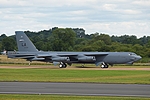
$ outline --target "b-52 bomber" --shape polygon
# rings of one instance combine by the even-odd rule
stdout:
[[[12,52],[8,52],[7,54],[8,58],[26,59],[26,60],[31,62],[34,61],[40,61],[53,63],[55,65],[59,65],[60,68],[66,68],[69,64],[71,67],[72,63],[91,64],[95,64],[97,66],[101,65],[101,68],[107,68],[110,66],[108,65],[119,64],[132,64],[137,61],[141,59],[141,56],[134,54],[136,53],[130,52],[64,52],[58,51],[60,52],[50,51],[39,51],[23,31],[16,31],[16,39],[17,43],[18,51]]]

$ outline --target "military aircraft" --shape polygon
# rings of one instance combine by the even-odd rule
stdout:
[[[66,68],[68,63],[71,67],[72,63],[79,63],[86,64],[90,63],[97,65],[95,66],[101,65],[102,68],[108,68],[109,65],[118,64],[132,64],[136,61],[140,60],[141,58],[141,56],[134,54],[136,53],[130,52],[65,52],[45,51],[41,51],[37,50],[37,49],[27,36],[23,31],[16,31],[16,38],[18,49],[18,51],[10,52],[8,50],[8,55],[7,53],[8,58],[17,58],[26,59],[26,60],[31,62],[34,61],[40,61],[53,63],[55,65],[59,64],[59,67],[62,68]]]

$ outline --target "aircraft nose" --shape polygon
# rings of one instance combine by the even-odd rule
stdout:
[[[139,56],[136,56],[135,59],[135,61],[137,61],[141,59],[143,57]]]
[[[138,56],[139,61],[142,57],[140,56]]]
[[[133,58],[130,59],[133,61],[137,61],[141,59],[143,57],[136,55],[138,56],[134,56]]]

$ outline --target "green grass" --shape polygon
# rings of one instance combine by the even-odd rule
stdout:
[[[17,94],[13,95],[8,94],[10,95],[2,94],[0,94],[0,100],[150,100],[150,98],[133,97],[113,97],[97,96],[73,96],[57,95],[15,95]]]
[[[150,84],[150,71],[138,70],[83,70],[73,69],[75,70],[67,69],[0,69],[0,81],[25,81],[34,82],[32,81],[39,82],[84,82],[101,83],[117,83],[138,84]]]
[[[113,70],[80,70],[80,68],[74,69],[73,70],[69,69],[6,69],[2,68],[4,69],[0,69],[0,81],[27,81],[34,82],[32,81],[43,82],[80,82],[109,83],[119,83],[138,84],[150,84],[150,71],[132,70],[126,71],[128,70],[117,70],[119,71]],[[0,94],[0,100],[47,100],[63,100],[61,99],[70,100],[150,100],[150,98],[130,97],[117,97],[93,96],[76,96],[56,95],[26,95],[8,94]],[[19,66],[21,65],[29,67],[28,66],[28,62],[24,60],[20,59],[9,59],[5,56],[0,56],[0,62],[1,66]],[[149,68],[150,66],[146,63],[143,67],[143,63],[141,64],[137,64],[132,66],[116,65],[113,67],[126,68]],[[43,64],[47,66],[52,65],[40,62],[34,62],[33,64],[32,62],[32,66],[43,65]],[[91,64],[93,65],[86,65],[87,67],[90,66],[95,67],[95,65]],[[76,64],[72,66],[79,66],[81,65]]]
[[[74,70],[68,69],[6,69],[2,68],[4,69],[0,69],[0,81],[27,81],[50,82],[86,82],[105,83],[118,83],[145,84],[150,84],[150,71],[134,70],[88,70],[72,69]],[[150,100],[150,98],[132,97],[123,97],[97,96],[83,96],[55,95],[27,95],[9,94],[0,94],[0,100],[44,100],[68,100]]]

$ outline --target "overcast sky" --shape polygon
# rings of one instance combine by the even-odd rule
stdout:
[[[7,36],[14,35],[16,30],[23,31],[34,31],[38,32],[38,31],[51,29],[52,27],[71,28],[84,28],[86,32],[86,34],[90,34],[98,32],[107,34],[111,36],[113,35],[118,36],[125,35],[136,35],[137,37],[150,36],[150,0],[0,0],[0,35],[2,34],[6,34]]]

